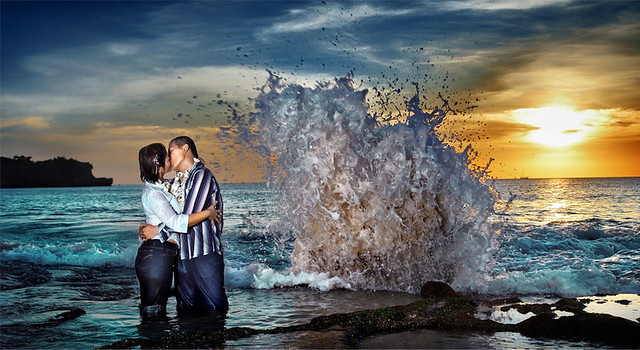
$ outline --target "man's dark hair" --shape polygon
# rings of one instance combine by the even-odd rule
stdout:
[[[148,181],[155,184],[159,179],[159,174],[158,170],[160,166],[164,166],[167,153],[165,146],[160,143],[154,143],[140,149],[139,154],[140,177],[142,181]]]
[[[188,145],[192,152],[195,158],[199,158],[197,150],[195,143],[190,137],[186,136],[179,136],[171,140],[170,144],[174,142],[177,146],[181,147],[186,144]]]

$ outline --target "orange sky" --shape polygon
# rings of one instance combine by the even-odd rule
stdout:
[[[639,132],[640,112],[626,110],[624,118],[627,122],[621,123],[617,120],[621,112],[615,111],[572,110],[564,106],[534,108],[523,111],[541,120],[545,113],[553,112],[544,123],[517,117],[522,110],[518,110],[486,118],[487,126],[480,130],[488,136],[489,140],[475,142],[474,147],[482,156],[483,161],[490,157],[495,159],[491,167],[491,176],[499,178],[528,177],[536,178],[555,177],[629,177],[640,176],[640,145]],[[499,120],[514,120],[521,124],[516,127],[512,124],[504,125]],[[576,120],[567,124],[561,121],[572,118]]]

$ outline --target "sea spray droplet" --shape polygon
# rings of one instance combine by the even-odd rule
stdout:
[[[435,130],[451,111],[443,98],[443,107],[426,112],[419,108],[420,101],[417,86],[415,95],[405,102],[407,112],[402,112],[405,122],[380,124],[365,102],[367,90],[355,91],[350,77],[317,83],[313,89],[287,83],[272,73],[255,102],[256,112],[242,117],[235,126],[236,141],[254,149],[266,160],[267,178],[270,185],[278,194],[280,219],[285,228],[297,233],[291,269],[294,273],[325,273],[338,277],[356,288],[397,290],[417,292],[426,280],[441,280],[449,282],[457,290],[471,289],[481,283],[492,248],[492,236],[486,222],[496,200],[494,192],[482,182],[482,174],[469,168],[469,149],[459,154],[441,140]]]

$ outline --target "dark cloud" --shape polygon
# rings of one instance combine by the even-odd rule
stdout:
[[[608,61],[620,56],[628,58],[624,66],[615,68],[629,69],[629,73],[637,77],[640,72],[636,66],[640,66],[640,24],[637,20],[640,9],[637,3],[623,2],[576,2],[566,6],[556,6],[553,12],[546,8],[524,11],[507,11],[487,19],[478,18],[476,13],[472,22],[482,29],[481,46],[470,54],[478,53],[478,58],[462,69],[473,90],[493,93],[513,89],[509,76],[514,73],[526,72],[533,69],[531,65],[540,59],[545,54],[554,52],[567,54],[562,60],[543,62],[549,67],[580,69],[584,67],[590,70],[599,65],[598,60],[607,59],[600,64],[604,76],[611,68]],[[634,95],[640,86],[640,78],[628,83],[623,81],[619,82],[621,90],[617,104],[633,107],[633,96],[628,96],[625,90]],[[515,97],[515,103],[521,102],[527,96]],[[577,52],[584,55],[576,57],[570,56]]]
[[[497,140],[513,138],[522,136],[522,134],[535,130],[540,128],[530,125],[521,123],[499,120],[485,120],[481,129],[488,135],[491,140]]]
[[[610,123],[609,125],[613,127],[620,127],[625,128],[633,126],[637,124],[637,123],[631,121],[623,120],[625,121],[620,120]]]

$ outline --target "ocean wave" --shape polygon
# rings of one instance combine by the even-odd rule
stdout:
[[[537,269],[529,271],[517,271],[505,272],[495,277],[487,278],[484,285],[477,287],[475,291],[480,293],[504,296],[509,295],[546,295],[568,297],[573,297],[603,294],[636,293],[640,290],[640,281],[636,278],[623,277],[615,276],[613,272],[605,269],[592,269],[565,267],[555,269]]]
[[[351,285],[338,277],[332,276],[328,273],[309,273],[303,272],[295,273],[289,270],[279,271],[256,263],[248,265],[244,268],[235,268],[227,267],[225,270],[225,283],[228,288],[240,288],[269,289],[302,286],[317,289],[321,291],[327,291],[337,289],[352,289]]]
[[[28,243],[19,243],[3,242],[0,257],[3,261],[21,261],[28,262],[40,265],[59,265],[82,266],[96,267],[109,266],[116,266],[133,267],[138,246],[136,245],[114,243],[79,241],[81,242],[37,245]]]
[[[517,226],[506,226],[493,262],[494,272],[487,275],[485,283],[474,288],[479,292],[495,294],[548,294],[564,296],[574,296],[617,293],[636,293],[640,288],[640,273],[637,268],[640,257],[640,236],[627,229],[624,224],[612,224],[611,220],[580,220],[562,225],[530,225],[526,230],[519,230]]]

